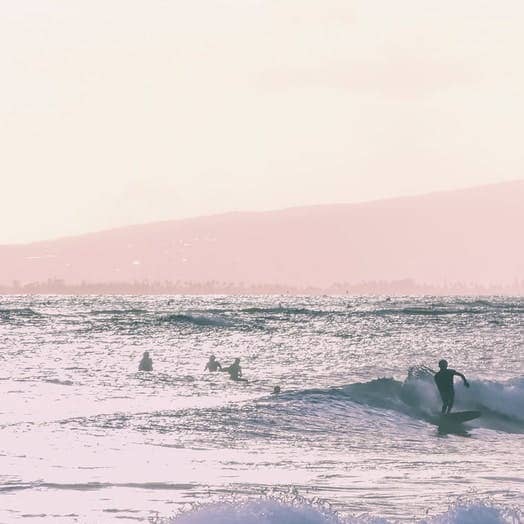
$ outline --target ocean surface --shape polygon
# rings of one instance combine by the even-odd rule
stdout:
[[[436,523],[487,524],[524,522],[524,298],[402,297],[398,298],[255,296],[1,296],[0,311],[0,523],[103,523],[144,522],[184,524],[261,524]],[[431,375],[443,357],[472,383],[468,390],[456,379],[456,410],[481,410],[482,417],[447,431],[438,428],[439,399]],[[211,353],[225,366],[239,356],[246,383],[233,382],[226,373],[203,372]],[[136,371],[143,351],[151,352],[153,372]],[[272,395],[273,386],[280,385],[281,394]]]

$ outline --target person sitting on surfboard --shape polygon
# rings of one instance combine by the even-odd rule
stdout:
[[[228,372],[230,376],[230,379],[236,381],[245,381],[247,380],[241,378],[242,376],[242,372],[240,364],[240,358],[236,358],[233,364],[226,368],[222,368],[222,371]]]
[[[453,406],[454,398],[454,389],[453,380],[455,375],[461,377],[465,386],[469,388],[469,384],[464,375],[452,369],[448,369],[448,362],[443,359],[438,362],[440,370],[433,376],[443,402],[442,409],[442,414],[449,414]]]
[[[209,356],[209,360],[206,365],[204,371],[209,370],[207,371],[214,372],[215,372],[219,370],[222,371],[222,367],[221,365],[216,359],[214,355]]]
[[[139,364],[139,371],[152,371],[153,369],[152,364],[152,360],[149,355],[149,351],[148,353],[147,351],[143,353],[143,356]]]

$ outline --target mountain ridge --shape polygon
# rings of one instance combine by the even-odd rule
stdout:
[[[44,244],[70,239],[75,239],[90,236],[135,228],[145,227],[163,224],[170,224],[174,222],[184,222],[209,219],[219,217],[245,215],[259,215],[275,213],[284,213],[296,210],[312,210],[320,208],[333,207],[364,206],[371,206],[375,204],[385,204],[389,202],[394,202],[405,201],[455,193],[467,192],[500,186],[519,185],[524,184],[524,178],[514,180],[496,183],[485,184],[478,186],[447,190],[442,190],[412,195],[405,195],[352,202],[341,202],[326,204],[313,204],[299,205],[267,210],[238,210],[179,218],[136,223],[124,225],[71,235],[64,235],[42,240],[17,243],[10,243],[0,244],[0,248],[9,247],[18,247],[31,245]]]
[[[360,282],[366,280],[391,280],[408,278],[427,283],[459,281],[480,283],[507,282],[524,277],[524,250],[520,240],[524,214],[524,179],[508,182],[448,191],[346,204],[342,203],[292,207],[270,211],[237,211],[206,216],[126,226],[102,231],[25,244],[0,245],[0,283],[44,281],[48,279],[59,279],[69,283],[85,282],[178,281],[224,281],[250,284],[271,283],[298,286],[328,286],[336,282]]]

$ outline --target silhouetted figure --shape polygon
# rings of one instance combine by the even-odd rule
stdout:
[[[281,391],[281,390],[280,386],[276,385],[278,386],[274,386],[272,394],[276,394],[275,395],[280,393]]]
[[[240,359],[236,358],[233,364],[232,364],[226,368],[222,368],[222,371],[228,372],[230,376],[230,379],[236,381],[243,381],[247,382],[247,380],[242,378],[242,370],[240,364]]]
[[[206,365],[204,371],[206,371],[215,372],[219,370],[222,371],[222,367],[221,365],[216,359],[214,355],[209,356],[209,360]]]
[[[448,362],[445,360],[440,360],[438,363],[440,370],[433,376],[443,402],[442,409],[442,414],[448,414],[452,410],[454,399],[454,386],[453,381],[455,375],[461,377],[465,386],[469,388],[469,384],[464,375],[452,369],[448,369]]]
[[[152,371],[153,369],[152,360],[149,355],[149,351],[148,353],[147,351],[143,353],[143,356],[140,362],[138,367],[139,371]]]

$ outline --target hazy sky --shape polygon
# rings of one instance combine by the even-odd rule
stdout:
[[[30,241],[136,223],[228,211],[268,209],[307,204],[349,202],[477,185],[524,177],[524,71],[522,56],[524,45],[524,1],[430,0],[0,0],[0,174],[1,180],[0,243]]]

